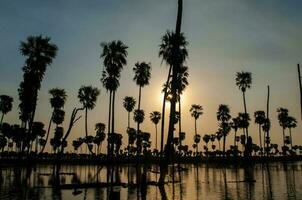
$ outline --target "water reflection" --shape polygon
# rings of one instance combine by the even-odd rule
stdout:
[[[0,172],[0,199],[54,199],[58,200],[63,199],[93,199],[97,200],[106,199],[120,199],[124,200],[137,199],[205,199],[263,199],[267,200],[272,199],[299,199],[302,195],[302,162],[284,163],[274,162],[276,163],[235,166],[228,166],[209,164],[181,164],[171,165],[169,169],[169,175],[164,186],[159,187],[155,184],[159,177],[159,171],[158,166],[154,166],[141,165],[139,169],[134,165],[111,166],[81,165],[61,165],[59,174],[53,173],[56,171],[55,166],[47,165],[42,165],[23,168],[2,165]],[[140,177],[136,176],[138,169]]]

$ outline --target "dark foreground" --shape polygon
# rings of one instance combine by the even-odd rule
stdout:
[[[0,179],[0,199],[86,199],[90,200],[97,199],[108,199],[108,194],[114,199],[174,199],[178,200],[185,199],[275,199],[302,199],[302,161],[289,161],[283,162],[275,160],[277,162],[260,163],[244,165],[235,165],[231,164],[227,165],[212,163],[185,164],[170,166],[166,184],[162,187],[158,187],[155,183],[159,176],[157,165],[141,165],[141,171],[147,171],[146,181],[147,185],[136,185],[136,176],[137,168],[133,165],[123,164],[114,166],[117,170],[115,171],[114,180],[119,180],[108,184],[107,179],[107,174],[108,166],[91,164],[83,165],[72,165],[66,164],[62,165],[59,176],[59,182],[54,186],[53,165],[49,164],[39,164],[28,167],[1,162]]]

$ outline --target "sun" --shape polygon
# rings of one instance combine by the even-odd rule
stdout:
[[[158,101],[161,105],[163,103],[164,93],[160,93],[160,95],[158,97]],[[184,104],[186,97],[186,95],[182,94],[180,100],[181,98],[181,104]],[[168,100],[172,98],[172,96],[170,93],[167,98],[166,104],[170,104]]]

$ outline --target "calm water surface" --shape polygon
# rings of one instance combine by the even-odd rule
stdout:
[[[186,199],[261,199],[302,199],[302,162],[284,163],[275,162],[267,165],[257,164],[246,167],[222,166],[201,164],[197,165],[189,164],[180,166],[184,169],[179,173],[176,166],[173,174],[173,169],[171,166],[167,181],[170,182],[160,189],[156,186],[152,185],[148,185],[145,192],[141,187],[138,191],[135,186],[129,187],[114,187],[115,196],[120,196],[121,200],[142,199],[175,199],[179,200]],[[104,186],[91,184],[91,183],[99,183],[106,182],[106,167],[92,165],[82,166],[68,165],[62,166],[60,178],[60,189],[52,187],[53,179],[53,166],[49,165],[40,165],[33,169],[16,168],[9,166],[1,166],[0,182],[0,199],[78,199],[80,200],[107,199],[108,189]],[[133,166],[122,165],[114,174],[114,181],[118,176],[122,183],[136,183],[136,168]],[[156,181],[159,176],[155,171],[158,171],[156,166],[149,166],[147,170],[147,182]],[[91,185],[87,188],[82,187],[87,183]],[[67,185],[69,188],[61,188]],[[76,185],[80,189],[74,189]]]

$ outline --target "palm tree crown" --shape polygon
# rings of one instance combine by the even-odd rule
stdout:
[[[167,31],[165,35],[162,37],[162,41],[160,46],[159,55],[168,65],[173,65],[173,63],[184,63],[188,55],[187,47],[188,43],[183,33],[179,34],[181,35],[179,36],[174,33],[175,32]],[[175,47],[177,46],[179,47],[178,52],[175,52]]]
[[[198,119],[201,114],[202,116],[203,112],[203,107],[201,105],[193,104],[192,106],[191,104],[190,113],[191,111],[191,116],[195,118],[196,119]]]
[[[78,96],[79,100],[81,104],[82,104],[84,108],[92,110],[95,106],[95,102],[96,104],[97,97],[99,94],[100,93],[98,89],[91,86],[83,86],[79,89]]]
[[[157,111],[154,111],[150,113],[150,118],[152,122],[156,125],[158,124],[161,118],[161,113]]]
[[[132,112],[135,106],[136,102],[136,101],[133,97],[127,96],[122,100],[124,100],[123,103],[124,108],[128,111],[126,112]]]
[[[264,123],[265,117],[266,119],[265,112],[260,110],[258,112],[257,110],[254,114],[255,119],[255,123],[261,125]]]
[[[9,96],[5,95],[0,95],[0,112],[3,112],[1,113],[6,114],[12,110],[13,104],[13,98]]]
[[[251,87],[252,80],[251,73],[249,72],[245,72],[241,71],[243,72],[237,72],[236,75],[236,79],[235,77],[236,83],[236,84],[243,93],[244,91],[245,93],[246,89]]]
[[[123,67],[123,66],[127,64],[127,62],[126,58],[128,54],[127,49],[128,48],[124,43],[119,40],[115,41],[115,40],[108,43],[102,43],[101,46],[103,49],[103,51],[100,57],[103,58],[103,63],[105,67],[107,72],[111,75],[119,77],[120,75],[120,71]]]
[[[136,83],[139,86],[144,87],[144,86],[149,84],[149,82],[151,75],[151,68],[150,63],[140,62],[142,63],[137,62],[135,65],[135,67],[133,69],[135,73],[135,75],[133,79]]]
[[[49,90],[49,94],[53,97],[50,100],[51,107],[54,108],[59,108],[63,107],[66,101],[67,97],[67,95],[64,89],[56,88],[52,88],[54,89]]]
[[[230,113],[229,115],[230,111],[230,110],[228,106],[223,104],[219,105],[219,107],[217,113],[217,120],[223,122],[229,121],[231,117]]]

